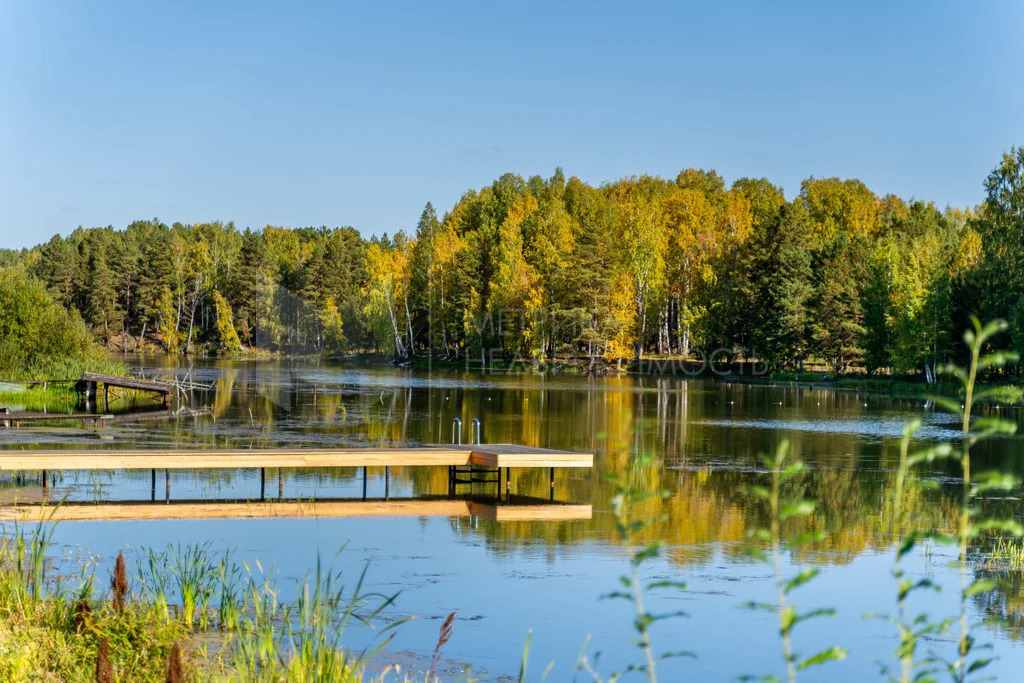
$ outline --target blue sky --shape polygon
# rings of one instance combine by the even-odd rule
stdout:
[[[1024,4],[1013,0],[977,2],[801,2],[657,3],[553,2],[379,3],[19,2],[0,0],[0,247],[29,246],[79,226],[124,225],[137,217],[179,221],[234,220],[238,226],[353,225],[367,235],[413,228],[426,200],[445,211],[467,188],[483,186],[505,171],[548,175],[557,166],[594,184],[645,172],[673,176],[685,166],[716,168],[729,182],[740,176],[767,176],[793,196],[806,176],[860,177],[875,191],[963,206],[980,202],[982,179],[1010,146],[1024,144]]]

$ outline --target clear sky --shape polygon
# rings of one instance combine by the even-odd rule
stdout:
[[[29,246],[79,226],[124,225],[137,217],[176,221],[233,220],[239,226],[353,225],[366,235],[412,228],[428,199],[443,213],[467,188],[484,186],[503,172],[549,175],[556,166],[593,184],[644,172],[672,177],[685,166],[715,168],[730,182],[740,176],[767,176],[793,196],[806,176],[860,177],[872,190],[963,206],[980,202],[982,179],[1010,146],[1024,144],[1024,3],[1014,0],[971,2],[914,1],[542,2],[279,3],[239,2],[47,2],[0,0],[0,247]]]

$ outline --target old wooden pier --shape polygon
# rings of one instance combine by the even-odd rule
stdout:
[[[128,389],[136,391],[153,393],[161,397],[165,404],[175,389],[175,385],[169,382],[132,377],[125,377],[85,372],[78,385],[84,393],[87,402],[93,402],[96,398],[98,386],[102,384],[104,388],[105,404],[109,404],[109,393],[111,389]]]

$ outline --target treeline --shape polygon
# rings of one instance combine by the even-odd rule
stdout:
[[[858,180],[806,179],[792,200],[766,179],[741,178],[728,186],[716,172],[687,169],[671,180],[642,175],[595,188],[558,170],[549,178],[505,175],[480,191],[469,191],[441,218],[428,203],[414,231],[364,240],[354,228],[237,229],[230,223],[183,225],[140,220],[121,231],[110,228],[81,229],[25,253],[7,252],[4,260],[23,263],[64,306],[76,310],[104,341],[128,350],[157,342],[169,352],[194,353],[200,348],[236,351],[244,347],[328,353],[376,349],[404,359],[423,353],[450,359],[573,357],[622,361],[653,353],[701,357],[714,351],[717,360],[758,359],[773,368],[800,367],[811,358],[842,372],[859,363],[870,372],[923,373],[929,380],[954,347],[970,313],[1011,320],[1010,346],[1024,347],[1024,150],[1012,149],[984,182],[984,200],[977,209],[940,209],[930,202],[877,195]]]

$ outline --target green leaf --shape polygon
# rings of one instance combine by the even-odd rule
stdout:
[[[984,343],[989,338],[1008,329],[1008,323],[1002,319],[994,319],[980,328],[977,337],[977,342],[979,345]]]
[[[797,665],[798,670],[802,670],[812,666],[816,666],[831,661],[842,661],[847,656],[847,650],[840,647],[832,647],[816,654],[804,660]]]
[[[815,510],[815,504],[811,501],[802,500],[785,504],[781,509],[779,513],[779,518],[783,521],[792,517],[809,515]]]
[[[922,463],[950,457],[955,454],[951,444],[943,443],[908,456],[907,461],[908,467],[912,467]]]
[[[997,585],[995,581],[988,579],[978,579],[971,584],[964,592],[964,597],[968,598],[975,595],[988,592],[994,589]]]
[[[809,568],[802,571],[786,583],[783,588],[784,593],[788,594],[796,588],[806,583],[816,577],[821,572],[816,568]]]
[[[795,548],[802,546],[808,543],[822,542],[826,538],[827,534],[824,530],[816,530],[803,533],[790,540],[787,544],[788,547]]]
[[[912,438],[915,433],[920,429],[922,425],[922,421],[919,419],[915,419],[903,428],[903,437],[908,440]]]
[[[972,673],[988,666],[995,659],[993,658],[977,659],[969,665],[967,669],[968,674]]]
[[[992,471],[978,474],[975,484],[974,489],[975,494],[990,490],[1010,490],[1020,483],[1019,479],[1011,474],[1007,473]]]
[[[662,580],[649,583],[646,587],[646,590],[651,590],[665,588],[675,588],[679,590],[687,590],[687,583],[668,580]]]
[[[1019,359],[1019,355],[1011,351],[996,351],[979,358],[978,365],[979,369],[985,369],[991,367],[1002,367],[1008,364],[1016,363]]]
[[[1018,522],[1011,520],[1003,520],[991,519],[977,522],[971,525],[968,530],[968,536],[975,539],[981,532],[994,530],[1013,535],[1018,537],[1024,535],[1024,527]]]
[[[963,415],[960,402],[944,396],[929,396],[928,398],[937,405],[950,412]],[[966,375],[963,378],[966,383]]]
[[[999,418],[978,418],[972,421],[971,426],[972,430],[980,432],[987,436],[998,434],[1011,435],[1016,434],[1017,425],[1013,422]]]
[[[766,500],[770,498],[770,494],[767,488],[757,485],[751,485],[747,487],[748,492],[762,499]]]

